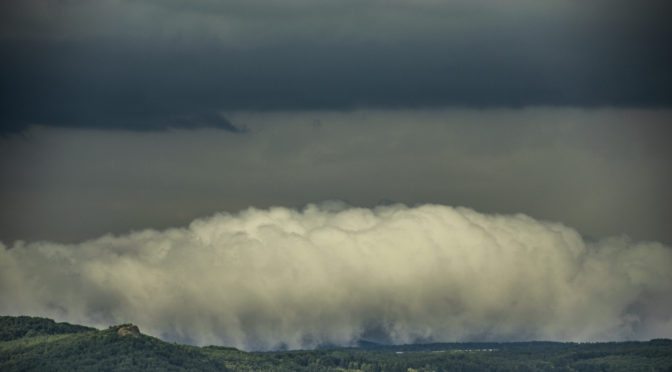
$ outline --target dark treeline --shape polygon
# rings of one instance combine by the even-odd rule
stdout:
[[[354,372],[359,371],[398,371],[403,372],[424,371],[672,371],[672,340],[664,339],[640,342],[586,343],[524,342],[508,343],[441,343],[395,346],[368,344],[358,348],[330,348],[306,351],[260,352],[244,352],[233,348],[216,346],[199,347],[169,343],[156,338],[133,332],[134,327],[130,325],[119,325],[101,331],[87,327],[55,322],[51,319],[0,316],[0,371],[111,371],[115,370],[134,371],[180,371],[187,370],[210,371],[324,371]]]

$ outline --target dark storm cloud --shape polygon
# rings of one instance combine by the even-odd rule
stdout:
[[[2,131],[18,131],[30,124],[147,130],[171,127],[211,126],[237,130],[217,113],[229,110],[286,110],[462,106],[477,107],[514,107],[536,105],[669,107],[672,102],[670,91],[672,56],[666,47],[672,33],[666,15],[670,5],[665,1],[538,2],[519,0],[496,4],[478,1],[363,1],[220,1],[68,1],[31,0],[3,2],[0,35],[3,57],[0,62]]]

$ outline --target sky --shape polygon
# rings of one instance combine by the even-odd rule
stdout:
[[[672,68],[670,4],[662,0],[533,1],[339,0],[133,0],[6,0],[0,6],[0,313],[37,315],[102,327],[131,321],[153,335],[195,344],[225,344],[251,350],[316,347],[322,344],[350,345],[362,339],[395,343],[435,341],[547,339],[589,341],[672,337],[672,280],[666,269],[672,266],[672,147]]]

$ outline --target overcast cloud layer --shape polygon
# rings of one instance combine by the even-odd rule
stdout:
[[[533,217],[566,223],[585,235],[595,237],[626,234],[637,240],[654,240],[671,244],[672,199],[671,134],[672,113],[668,110],[605,109],[595,110],[540,108],[521,110],[404,110],[337,112],[233,113],[226,116],[245,133],[234,133],[210,129],[197,131],[139,132],[35,128],[24,137],[0,138],[0,242],[11,243],[14,239],[76,242],[109,233],[124,233],[134,229],[182,226],[196,218],[220,211],[236,212],[251,206],[262,208],[277,205],[295,207],[326,199],[343,199],[356,206],[370,207],[388,200],[409,204],[430,203],[464,206],[491,213],[525,213]]]
[[[43,242],[0,247],[0,313],[38,315],[101,327],[122,322],[135,322],[147,334],[189,343],[229,345],[247,349],[310,348],[323,344],[350,345],[360,340],[399,343],[424,341],[601,340],[624,340],[669,337],[672,333],[672,250],[658,243],[637,243],[624,238],[608,238],[592,243],[584,241],[576,231],[561,224],[538,221],[523,215],[484,215],[469,209],[430,205],[409,208],[397,205],[365,209],[349,208],[337,202],[297,209],[247,210],[235,215],[221,214],[192,222],[189,227],[163,231],[147,230],[120,236],[106,236],[74,245]]]
[[[519,107],[532,105],[670,107],[672,78],[669,41],[672,37],[669,0],[536,1],[532,0],[490,1],[371,0],[320,1],[102,0],[95,1],[7,0],[0,5],[0,96],[0,120],[2,132],[22,130],[29,124],[140,130],[209,127],[237,130],[216,115],[217,110],[286,110],[463,106],[476,107]]]

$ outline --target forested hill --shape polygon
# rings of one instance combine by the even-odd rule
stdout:
[[[644,342],[600,343],[583,344],[543,342],[503,343],[440,343],[420,345],[386,346],[367,344],[361,348],[334,348],[314,350],[265,353],[251,353],[220,346],[199,347],[169,343],[140,333],[139,329],[131,324],[120,325],[101,330],[39,318],[2,316],[0,320],[0,371],[184,371],[335,371],[346,372],[369,371],[642,371],[672,371],[672,340],[664,339]]]
[[[79,325],[74,325],[67,323],[57,323],[53,320],[44,318],[24,316],[13,317],[9,316],[0,316],[0,341],[8,341],[25,337],[30,337],[46,335],[71,334],[92,331],[96,331],[96,329]]]

